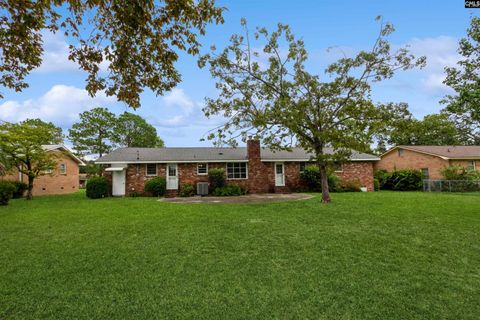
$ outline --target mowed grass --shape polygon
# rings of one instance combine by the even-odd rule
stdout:
[[[318,196],[306,201],[263,204],[176,204],[159,202],[152,198],[137,198],[88,200],[81,194],[62,196],[38,197],[32,201],[15,200],[7,207],[0,207],[0,319],[141,319],[156,318],[231,319],[478,319],[480,315],[480,194],[391,193],[335,193],[331,205],[322,205]]]

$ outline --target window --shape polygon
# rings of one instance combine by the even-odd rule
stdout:
[[[473,161],[467,161],[467,165],[466,167],[467,171],[472,171],[476,170],[476,166],[474,165],[476,165],[475,161],[471,160]]]
[[[343,172],[343,164],[339,162],[334,162],[333,164],[333,168],[335,172]]]
[[[246,179],[247,177],[247,163],[227,163],[227,179]]]
[[[197,174],[200,175],[207,175],[208,171],[208,164],[206,163],[198,163],[197,166]]]
[[[299,172],[302,173],[305,171],[306,166],[306,162],[300,162],[299,165]]]
[[[152,164],[148,163],[150,164],[146,164],[146,175],[149,176],[156,176],[157,172],[156,174],[156,164]]]
[[[422,168],[421,170],[422,174],[422,178],[425,179],[429,179],[429,169],[427,168]]]
[[[66,171],[66,164],[62,163],[63,164],[60,164],[59,170],[60,174],[66,175],[64,174],[68,173]]]
[[[398,156],[401,157],[403,156],[404,152],[404,150],[402,149],[398,149]]]

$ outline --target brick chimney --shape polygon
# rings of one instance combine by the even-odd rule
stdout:
[[[258,140],[251,139],[247,140],[247,157],[250,162],[252,160],[256,160],[260,161],[261,155],[260,141]]]

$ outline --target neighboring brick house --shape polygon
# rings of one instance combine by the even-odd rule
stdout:
[[[97,160],[97,164],[107,165],[106,173],[111,174],[112,184],[112,194],[116,196],[144,192],[144,182],[152,177],[157,176],[165,177],[167,181],[167,188],[170,193],[175,193],[184,184],[188,183],[194,185],[198,182],[208,182],[208,170],[215,168],[225,168],[228,183],[235,183],[247,189],[249,193],[291,192],[301,187],[300,172],[311,159],[311,155],[300,148],[295,148],[291,151],[279,151],[275,152],[261,147],[259,141],[249,140],[246,147],[238,148],[125,148],[117,149]],[[341,165],[335,173],[344,180],[359,180],[362,186],[366,187],[368,191],[373,191],[373,163],[380,159],[375,156],[357,152],[353,152],[349,161]],[[330,148],[325,152],[331,152]]]
[[[376,170],[384,169],[382,170],[392,171],[402,169],[414,169],[421,170],[425,179],[444,179],[441,172],[444,167],[453,166],[461,166],[471,170],[475,170],[480,169],[480,157],[480,146],[415,146],[399,145],[389,150],[382,155],[380,161],[376,162],[375,167]]]
[[[72,153],[69,149],[62,145],[43,145],[42,147],[49,152],[53,152],[57,155],[56,160],[57,164],[56,168],[49,173],[38,177],[34,180],[34,186],[32,191],[34,196],[42,195],[63,194],[75,192],[79,191],[79,165],[83,165],[83,162]],[[16,167],[7,173],[7,175],[1,177],[2,180],[19,181],[27,183],[28,179],[26,175],[20,173]]]

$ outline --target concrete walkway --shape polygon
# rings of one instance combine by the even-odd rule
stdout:
[[[179,203],[267,203],[278,202],[291,201],[304,200],[312,198],[314,196],[307,194],[299,193],[283,194],[270,193],[266,194],[252,194],[241,196],[215,197],[211,196],[201,197],[200,196],[188,197],[164,198],[158,200],[164,202]]]

